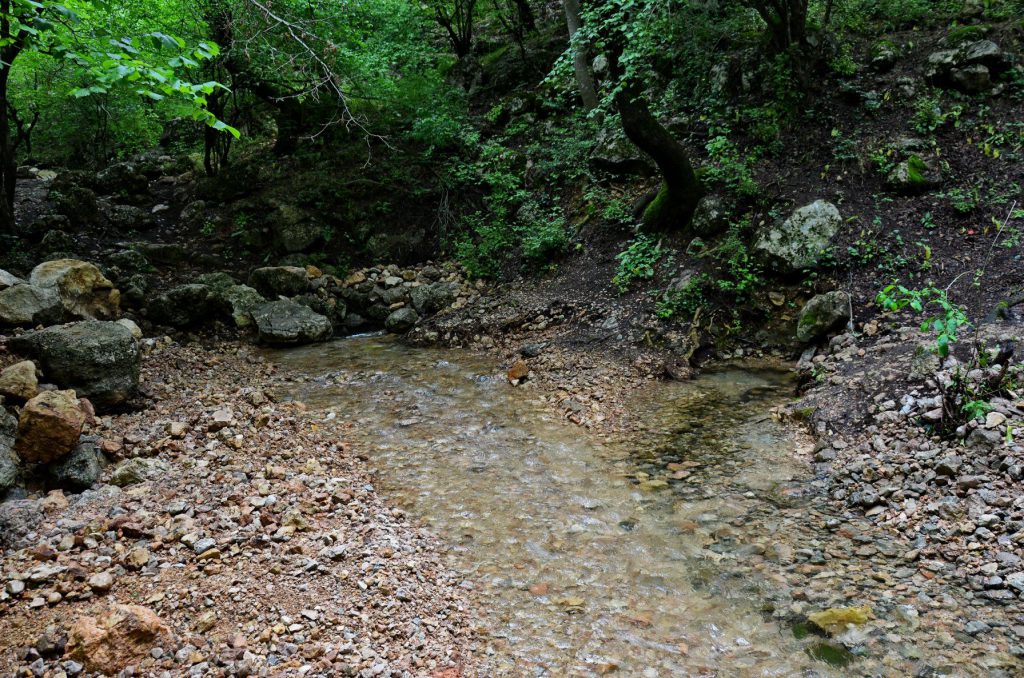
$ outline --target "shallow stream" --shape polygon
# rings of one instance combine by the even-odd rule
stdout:
[[[831,676],[840,671],[814,657],[814,639],[800,639],[764,611],[770,595],[770,567],[763,578],[734,565],[772,549],[775,508],[801,502],[807,465],[795,451],[798,442],[769,416],[770,408],[786,401],[794,390],[788,371],[743,365],[710,372],[689,383],[654,383],[630,404],[644,431],[625,442],[609,442],[559,418],[533,388],[510,386],[498,365],[464,352],[408,348],[387,337],[363,337],[268,354],[271,359],[305,376],[287,396],[355,422],[353,437],[379,475],[378,489],[434,530],[449,548],[452,562],[483,602],[493,676]]]

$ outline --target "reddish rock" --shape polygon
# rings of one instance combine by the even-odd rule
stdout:
[[[25,406],[20,414],[15,450],[24,461],[31,463],[50,463],[64,458],[76,447],[86,418],[73,390],[44,392],[31,399]]]
[[[507,374],[509,380],[513,385],[517,385],[523,381],[525,381],[529,375],[530,371],[529,367],[525,362],[520,360],[512,365]]]
[[[153,647],[171,648],[173,640],[172,633],[165,623],[150,609],[135,605],[117,605],[99,617],[83,617],[78,619],[70,629],[67,646],[67,655],[85,666],[87,670],[114,676],[128,665],[135,665],[146,659]]]

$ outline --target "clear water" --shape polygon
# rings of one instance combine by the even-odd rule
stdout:
[[[480,599],[491,638],[488,675],[529,676],[826,676],[838,671],[806,651],[813,644],[772,621],[762,609],[771,587],[766,578],[735,567],[752,543],[771,544],[777,507],[800,501],[806,465],[795,453],[796,442],[766,414],[793,393],[788,373],[775,369],[732,369],[710,373],[690,383],[656,383],[630,403],[644,431],[613,443],[562,420],[530,387],[512,388],[498,366],[479,357],[456,351],[408,348],[387,337],[365,337],[267,354],[269,358],[307,377],[290,386],[287,396],[354,422],[353,439],[378,472],[378,489],[435,531],[448,547],[451,560]]]

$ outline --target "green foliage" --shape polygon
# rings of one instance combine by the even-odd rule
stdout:
[[[729,130],[724,130],[707,142],[706,147],[710,163],[702,168],[702,179],[707,182],[720,184],[727,190],[735,195],[749,197],[756,196],[761,189],[753,175],[752,163],[754,159],[750,156],[742,154],[736,146],[728,137]]]
[[[959,104],[955,104],[948,109],[944,110],[939,96],[923,96],[918,98],[914,105],[914,111],[910,122],[912,129],[920,134],[927,135],[933,134],[941,127],[949,123],[957,125],[963,112],[963,107]]]
[[[657,302],[655,312],[658,317],[666,320],[679,317],[690,318],[701,308],[707,304],[705,290],[712,282],[710,276],[702,273],[690,277],[683,285],[667,290]]]
[[[928,317],[921,326],[922,331],[931,331],[936,339],[933,349],[940,357],[948,356],[951,346],[958,342],[958,333],[971,325],[967,317],[964,307],[953,303],[949,300],[947,291],[930,286],[920,289],[909,289],[895,282],[885,287],[876,297],[876,301],[883,309],[894,312],[909,308],[918,313],[927,313],[926,309],[934,308],[935,312]]]
[[[640,234],[625,249],[615,257],[619,263],[615,274],[611,280],[621,295],[626,293],[634,282],[653,279],[655,272],[655,266],[665,253],[660,241],[656,241],[648,235]]]

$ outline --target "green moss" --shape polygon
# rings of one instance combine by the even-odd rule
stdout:
[[[663,183],[657,195],[647,207],[644,212],[643,217],[643,225],[660,230],[671,218],[670,202],[668,196],[669,190],[667,185]]]
[[[907,168],[906,183],[911,186],[918,187],[926,185],[928,182],[926,177],[927,167],[923,160],[918,155],[911,155],[907,161]]]

